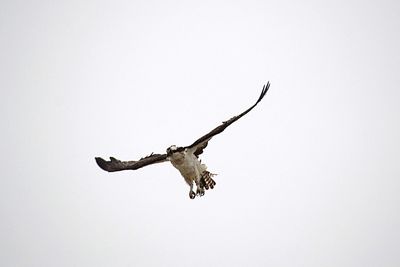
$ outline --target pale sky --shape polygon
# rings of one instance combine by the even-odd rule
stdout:
[[[335,267],[400,266],[400,90],[400,5],[398,1],[102,1],[6,1],[0,3],[0,120],[2,127],[0,143],[2,168],[0,183],[0,266],[286,266],[330,266]],[[218,125],[253,104],[267,80],[272,85],[264,99],[253,111],[211,140],[201,158],[211,172],[217,173],[215,189],[194,200],[189,199],[187,186],[177,170],[169,163],[150,166],[136,171],[109,173],[102,171],[93,160],[95,156],[134,160],[154,152],[163,154],[170,145],[186,146]]]

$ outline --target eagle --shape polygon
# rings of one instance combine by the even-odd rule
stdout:
[[[263,98],[267,92],[270,86],[270,82],[264,85],[258,100],[252,106],[240,114],[231,118],[198,139],[193,143],[191,145],[182,147],[174,145],[167,148],[165,154],[156,154],[152,153],[136,161],[122,161],[110,156],[110,160],[105,160],[100,157],[95,157],[96,162],[100,168],[106,171],[111,172],[126,170],[135,170],[152,164],[170,161],[175,168],[179,171],[190,188],[189,193],[190,199],[194,199],[197,196],[203,196],[206,190],[215,188],[216,183],[213,178],[216,174],[209,172],[206,165],[202,163],[199,157],[207,146],[209,141],[216,135],[221,133],[229,126],[252,110]],[[194,183],[196,186],[196,192],[193,191]]]

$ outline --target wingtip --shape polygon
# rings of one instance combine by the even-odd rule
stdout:
[[[103,158],[99,157],[95,157],[96,162],[98,166],[102,169],[106,171],[108,171],[107,167],[106,169],[107,163]]]
[[[263,87],[264,96],[265,94],[268,90],[270,86],[270,82],[268,80],[267,85],[266,83]]]
[[[267,92],[270,86],[270,82],[268,80],[267,84],[264,85],[261,93],[259,97],[259,98],[256,103],[260,102],[263,98]]]

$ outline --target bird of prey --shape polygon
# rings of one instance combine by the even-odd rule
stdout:
[[[189,196],[192,200],[197,196],[202,196],[205,194],[205,190],[213,189],[216,184],[213,178],[216,174],[207,171],[207,166],[200,161],[199,156],[207,146],[212,137],[222,132],[230,125],[251,111],[263,98],[270,87],[269,81],[263,88],[258,100],[249,108],[240,114],[226,121],[205,135],[196,140],[194,143],[188,146],[180,147],[173,145],[168,148],[167,149],[165,154],[155,154],[153,153],[136,161],[122,161],[112,157],[107,161],[97,156],[95,159],[99,167],[105,171],[112,172],[126,170],[135,170],[146,166],[152,164],[170,161],[175,168],[179,170],[185,181],[190,187]],[[194,184],[196,184],[196,194],[193,189]]]

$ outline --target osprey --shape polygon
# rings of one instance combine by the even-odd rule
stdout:
[[[216,184],[212,178],[216,175],[207,171],[207,166],[199,161],[199,156],[207,146],[212,137],[222,132],[230,125],[252,110],[263,98],[270,87],[269,81],[263,88],[258,100],[249,108],[240,114],[226,121],[205,135],[196,140],[193,144],[183,147],[171,146],[167,149],[165,154],[156,154],[152,153],[148,156],[144,157],[137,161],[122,161],[112,157],[107,161],[99,157],[94,158],[100,168],[106,171],[111,172],[126,170],[135,170],[146,166],[152,164],[170,161],[175,168],[179,170],[185,181],[190,187],[189,196],[192,200],[197,196],[202,196],[205,194],[205,190],[213,189]],[[194,184],[196,184],[196,194],[193,190]]]

